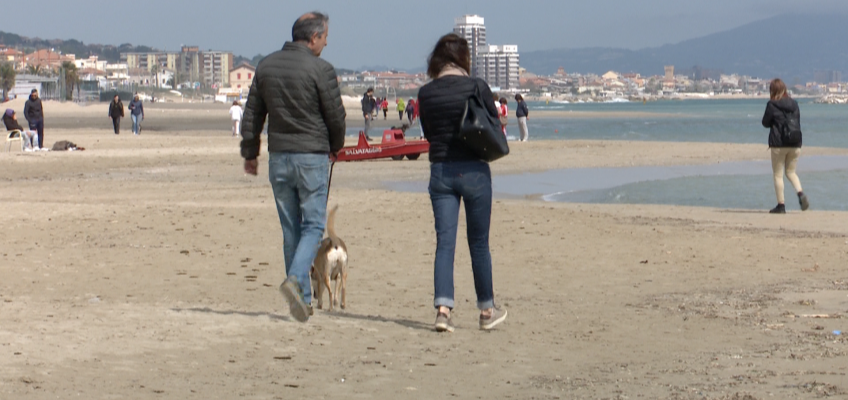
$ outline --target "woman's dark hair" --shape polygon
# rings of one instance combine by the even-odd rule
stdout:
[[[232,105],[234,106],[238,106],[239,104],[240,103],[236,100],[237,101],[233,101]]]
[[[789,97],[785,83],[781,79],[777,78],[770,81],[770,96],[771,100],[779,100],[785,97]]]
[[[470,74],[470,66],[471,62],[470,51],[467,41],[463,38],[454,33],[450,33],[441,37],[435,46],[428,58],[428,66],[427,73],[430,78],[436,79],[445,67],[450,65],[454,65],[464,70]]]
[[[502,104],[507,104],[508,102],[507,98],[505,97],[500,97],[499,102]]]
[[[516,94],[515,96],[515,100],[518,101],[524,100],[523,99],[523,98],[520,94]]]

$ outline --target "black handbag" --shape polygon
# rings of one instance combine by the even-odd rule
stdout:
[[[490,115],[482,97],[478,81],[475,79],[475,89],[473,94],[468,98],[458,131],[455,138],[461,142],[481,159],[488,162],[494,161],[509,154],[509,148],[506,138],[501,129],[501,125],[498,117]]]

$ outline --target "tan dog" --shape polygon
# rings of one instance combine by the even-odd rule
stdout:
[[[341,294],[340,308],[345,309],[346,305],[346,283],[348,271],[348,254],[344,241],[337,236],[334,230],[334,220],[338,205],[329,212],[326,228],[328,236],[321,243],[312,266],[311,277],[313,292],[313,298],[317,300],[317,309],[323,309],[323,289],[326,288],[329,295],[330,305],[328,310],[332,311],[334,305],[338,304],[339,294]],[[335,290],[331,289],[330,280],[335,281]]]

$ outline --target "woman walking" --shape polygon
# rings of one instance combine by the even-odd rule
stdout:
[[[519,139],[522,143],[529,139],[529,133],[527,125],[527,120],[529,116],[529,110],[523,98],[520,94],[515,95],[516,104],[516,114],[520,136]]]
[[[143,104],[139,97],[137,93],[127,108],[131,111],[131,118],[133,122],[133,135],[139,135],[140,133],[141,127],[140,123],[144,120],[144,115]]]
[[[504,136],[507,136],[507,132],[506,127],[508,123],[508,105],[507,107],[508,100],[504,97],[500,97],[499,102],[499,120],[501,124]]]
[[[771,154],[775,191],[778,203],[776,207],[770,210],[770,213],[785,214],[784,189],[784,172],[797,193],[802,212],[809,208],[809,201],[803,192],[801,184],[796,172],[796,168],[802,145],[800,127],[800,110],[796,101],[790,97],[782,80],[775,79],[770,82],[770,99],[767,104],[762,123],[763,127],[770,128],[768,142]],[[787,132],[797,129],[797,132]]]
[[[124,118],[124,108],[119,96],[116,94],[113,99],[109,107],[108,116],[112,119],[113,123],[114,134],[119,134],[120,126],[120,121],[123,116]]]
[[[460,124],[468,100],[478,86],[490,116],[498,116],[490,88],[483,80],[470,78],[470,53],[467,41],[456,34],[447,34],[440,39],[429,57],[427,73],[432,81],[420,89],[418,101],[422,129],[426,138],[430,143],[430,173],[429,191],[434,215],[437,240],[434,267],[434,305],[437,310],[435,330],[439,332],[451,332],[455,329],[450,314],[454,306],[454,261],[460,201],[465,205],[467,235],[477,298],[477,306],[480,311],[479,328],[485,330],[491,329],[506,319],[507,310],[495,306],[493,289],[492,262],[489,247],[489,235],[492,206],[491,172],[488,164],[479,158],[454,137]]]

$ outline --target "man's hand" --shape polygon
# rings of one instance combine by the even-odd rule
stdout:
[[[329,156],[329,157],[332,162],[336,162],[338,158],[338,152],[331,152]]]
[[[257,159],[252,159],[254,160],[245,160],[244,165],[244,172],[247,174],[256,176],[257,175],[258,167],[258,163]]]

